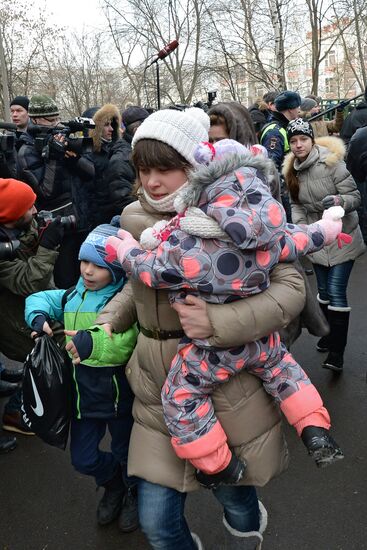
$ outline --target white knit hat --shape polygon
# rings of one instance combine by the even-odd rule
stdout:
[[[137,130],[132,141],[133,148],[137,142],[143,139],[154,139],[165,143],[170,146],[183,156],[193,167],[198,165],[194,157],[194,152],[198,144],[203,141],[208,141],[208,132],[210,125],[210,120],[207,114],[203,110],[196,108],[189,108],[185,112],[169,109],[161,110],[154,113],[144,120]]]

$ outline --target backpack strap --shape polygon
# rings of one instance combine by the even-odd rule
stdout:
[[[65,291],[62,297],[61,304],[62,309],[63,311],[68,300],[68,298],[74,291],[76,287],[76,284]]]

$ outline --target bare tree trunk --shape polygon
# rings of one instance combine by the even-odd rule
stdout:
[[[7,69],[5,59],[3,44],[3,39],[1,31],[1,26],[0,29],[0,54],[1,74],[3,98],[3,102],[4,116],[5,121],[11,121],[10,112],[10,106],[9,89],[8,84]]]
[[[360,10],[357,9],[357,1],[353,0],[354,21],[357,44],[358,54],[360,66],[361,75],[363,80],[363,85],[366,86],[367,82],[366,66],[365,65],[366,61],[362,44],[362,40],[360,26],[360,14],[361,16]],[[366,11],[366,4],[364,8]],[[366,41],[366,36],[365,39]]]
[[[279,90],[283,90],[287,88],[285,73],[285,59],[284,44],[283,23],[281,11],[282,3],[281,5],[281,0],[268,0],[271,22],[274,32],[275,49],[276,69],[276,78]]]

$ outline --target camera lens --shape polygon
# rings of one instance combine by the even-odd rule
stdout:
[[[61,217],[60,223],[64,226],[66,232],[67,231],[71,231],[76,229],[77,227],[76,218],[74,215],[71,215],[67,216]]]
[[[0,260],[10,260],[14,258],[14,254],[16,249],[19,247],[20,243],[17,239],[12,241],[6,242],[0,242]]]

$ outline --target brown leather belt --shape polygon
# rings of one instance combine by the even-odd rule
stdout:
[[[185,336],[184,331],[181,330],[169,331],[157,329],[150,330],[140,326],[140,330],[142,334],[149,338],[151,338],[157,340],[179,339]]]

